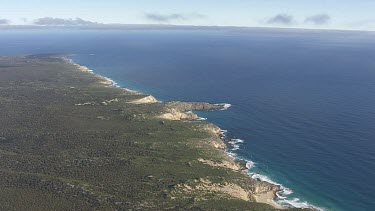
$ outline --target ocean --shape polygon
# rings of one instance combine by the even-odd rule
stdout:
[[[363,211],[375,210],[375,32],[356,32],[265,29],[218,29],[204,30],[62,30],[6,30],[0,32],[0,54],[74,53],[74,61],[116,81],[120,86],[151,94],[160,100],[202,101],[214,103],[231,103],[231,107],[225,111],[205,112],[196,112],[202,117],[228,131],[226,134],[236,145],[229,153],[247,160],[250,168],[248,175],[282,185],[284,190],[276,201],[281,204],[302,207],[317,207],[324,210]]]

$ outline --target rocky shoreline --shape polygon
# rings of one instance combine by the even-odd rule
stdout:
[[[248,168],[245,160],[238,159],[230,155],[226,152],[229,146],[230,139],[226,139],[226,137],[223,132],[223,130],[216,126],[212,124],[211,132],[220,140],[221,144],[216,145],[215,147],[222,150],[230,159],[232,161],[230,165],[224,162],[219,165],[229,168],[235,171],[240,171],[244,174],[249,178],[249,183],[250,191],[249,195],[252,195],[256,202],[265,203],[270,205],[278,209],[285,209],[287,208],[278,204],[273,200],[277,198],[277,193],[281,191],[281,187],[280,186],[256,179],[251,178],[246,172]],[[209,165],[213,165],[212,163]]]
[[[221,191],[238,198],[248,201],[253,201],[261,203],[265,203],[270,205],[277,209],[286,209],[273,200],[277,197],[276,193],[280,191],[280,186],[276,185],[257,179],[253,179],[245,172],[247,169],[245,162],[229,156],[226,152],[228,148],[227,144],[229,140],[224,136],[220,128],[213,124],[208,124],[202,129],[211,133],[213,138],[211,141],[212,146],[222,151],[227,158],[227,161],[215,162],[210,160],[198,159],[198,161],[207,165],[225,168],[245,174],[248,178],[247,186],[250,187],[246,190],[239,186],[232,184],[227,184],[223,187],[219,187],[213,184],[209,181],[198,181],[203,184],[197,188],[214,191]],[[142,96],[142,97],[127,103],[141,104],[164,103],[164,113],[156,115],[155,118],[178,121],[190,121],[201,120],[199,116],[193,113],[192,111],[214,111],[227,109],[228,104],[212,104],[204,102],[182,102],[178,101],[166,102],[159,102],[156,98],[151,95],[147,95],[131,90],[124,88],[120,88],[133,94]],[[62,57],[64,61],[77,67],[77,70],[90,73],[94,75],[106,86],[118,87],[116,82],[106,77],[95,73],[87,67],[80,65],[65,57]],[[190,189],[192,191],[192,187],[182,185],[181,188],[186,191]]]

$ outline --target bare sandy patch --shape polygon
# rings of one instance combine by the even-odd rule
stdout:
[[[156,98],[150,95],[148,96],[143,98],[128,102],[128,103],[135,104],[145,104],[156,103],[159,101]]]

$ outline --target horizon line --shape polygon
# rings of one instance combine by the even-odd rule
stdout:
[[[6,25],[0,25],[0,30],[5,29],[76,29],[87,30],[91,29],[106,30],[149,30],[147,29],[155,30],[180,29],[187,30],[210,29],[253,29],[276,30],[281,30],[312,31],[325,31],[348,32],[375,32],[375,30],[353,29],[349,29],[339,28],[335,29],[325,28],[310,28],[288,27],[284,27],[250,26],[236,26],[214,25],[189,25],[179,24],[181,25],[173,24],[128,24],[116,23],[110,24],[96,23],[98,24],[78,25],[37,25],[33,24],[27,25],[14,25],[10,24]]]

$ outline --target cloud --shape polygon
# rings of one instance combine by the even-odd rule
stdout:
[[[311,23],[316,25],[320,25],[327,24],[331,19],[331,17],[329,15],[325,14],[320,14],[316,15],[310,16],[305,19],[305,23]]]
[[[6,19],[0,19],[0,25],[5,25],[10,24],[10,20]]]
[[[100,23],[88,21],[81,19],[82,18],[70,19],[55,18],[49,17],[45,17],[43,18],[35,19],[34,24],[38,25],[51,26],[81,26],[96,25],[100,24]]]
[[[267,22],[269,24],[276,24],[289,25],[293,23],[294,21],[294,20],[293,16],[286,14],[279,14],[275,16],[268,19]]]
[[[207,17],[203,15],[196,13],[187,15],[183,14],[173,14],[165,15],[153,13],[147,13],[146,15],[145,13],[145,18],[152,21],[159,22],[168,22],[178,20],[182,20],[197,19],[201,19]]]

